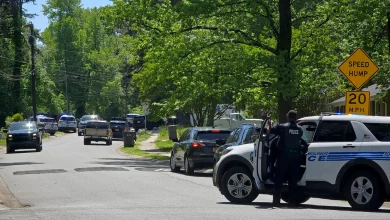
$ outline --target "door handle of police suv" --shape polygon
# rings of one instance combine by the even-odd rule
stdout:
[[[343,148],[355,148],[355,146],[351,145],[345,145],[347,146],[343,146]]]

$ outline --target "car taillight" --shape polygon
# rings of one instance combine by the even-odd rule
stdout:
[[[221,131],[219,130],[212,130],[212,133],[219,133]]]
[[[86,134],[86,130],[84,130],[84,136],[88,135]]]
[[[191,146],[194,148],[197,148],[204,147],[207,145],[197,142],[192,142]]]

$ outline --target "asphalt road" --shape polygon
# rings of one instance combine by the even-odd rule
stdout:
[[[315,199],[311,199],[300,209],[283,208],[279,209],[270,209],[271,196],[261,196],[251,205],[231,205],[212,184],[211,175],[202,173],[192,177],[169,172],[167,163],[126,157],[117,153],[115,149],[121,142],[114,142],[113,146],[97,145],[84,146],[82,139],[75,134],[68,134],[63,136],[45,141],[42,153],[30,152],[10,154],[0,153],[0,174],[13,193],[26,208],[0,210],[0,219],[99,219],[197,219],[335,219],[389,219],[390,210],[384,209],[374,213],[352,211],[346,202]]]

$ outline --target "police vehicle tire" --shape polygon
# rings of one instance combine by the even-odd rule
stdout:
[[[174,157],[173,159],[173,155],[175,154],[171,153],[170,162],[170,168],[172,172],[178,172],[180,171],[180,167],[176,166],[176,161],[173,161]]]
[[[78,132],[78,136],[81,136],[81,134],[82,133]]]
[[[246,204],[250,203],[255,200],[258,196],[259,195],[257,191],[255,186],[255,182],[249,170],[244,167],[240,166],[236,166],[238,167],[233,167],[227,170],[223,175],[221,182],[221,191],[224,196],[228,200],[232,203],[241,204]],[[243,177],[244,178],[246,179],[244,183],[240,183],[250,187],[250,192],[245,192],[245,195],[239,196],[238,197],[233,195],[229,191],[228,186],[231,181],[233,176],[235,176],[235,179],[241,177],[241,181]],[[237,184],[235,183],[233,182],[233,184]]]
[[[343,193],[346,197],[349,203],[353,209],[365,211],[374,211],[380,208],[383,204],[385,200],[383,188],[377,176],[371,172],[367,170],[361,170],[351,174],[343,188]],[[363,186],[364,185],[370,182],[371,187],[368,188],[365,192],[371,195],[371,199],[367,200],[360,200],[365,204],[360,204],[354,200],[358,199],[357,196],[358,193],[352,193],[352,187],[359,188],[359,180],[361,180]]]
[[[295,200],[294,202],[298,203],[296,204],[301,204],[307,202],[310,198],[310,196],[306,194],[300,194]],[[281,194],[281,198],[284,202],[289,203],[291,203],[289,194],[287,193],[289,192],[284,192],[282,193]]]

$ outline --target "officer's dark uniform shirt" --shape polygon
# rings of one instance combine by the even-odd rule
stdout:
[[[270,133],[272,133],[279,136],[280,138],[279,142],[277,147],[279,152],[282,153],[293,154],[302,152],[301,151],[301,144],[307,147],[307,143],[301,138],[303,133],[302,128],[298,125],[295,123],[286,123],[284,124],[280,124],[275,126],[271,128]]]

